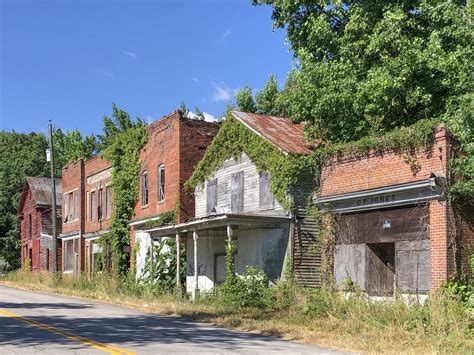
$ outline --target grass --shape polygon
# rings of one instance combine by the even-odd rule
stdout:
[[[229,306],[217,297],[210,295],[204,296],[195,303],[171,293],[158,293],[148,288],[140,287],[131,279],[121,280],[105,275],[97,275],[92,281],[85,278],[55,277],[53,275],[19,270],[0,277],[0,281],[8,285],[34,290],[99,300],[140,310],[167,315],[187,317],[191,319],[263,334],[273,335],[286,339],[332,348],[369,353],[474,353],[474,343],[472,319],[468,316],[473,309],[440,292],[431,296],[429,302],[424,305],[408,305],[401,301],[381,303],[370,303],[361,297],[345,298],[339,294],[324,290],[309,290],[300,288],[291,282],[281,283],[272,291],[271,305],[257,308],[237,308]]]

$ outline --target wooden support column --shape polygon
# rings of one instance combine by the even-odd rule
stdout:
[[[199,297],[199,293],[198,278],[199,274],[198,253],[198,240],[199,236],[196,229],[193,230],[194,251],[194,285],[192,293],[192,299],[194,300],[198,298]]]
[[[227,243],[229,247],[231,245],[234,235],[234,230],[233,226],[229,223],[227,225]],[[234,269],[232,273],[235,275],[235,257],[234,260]]]
[[[181,269],[180,254],[181,254],[180,249],[180,235],[178,229],[176,232],[176,258],[177,256],[176,263],[176,287],[178,290],[179,293],[181,288],[181,284],[180,273]]]

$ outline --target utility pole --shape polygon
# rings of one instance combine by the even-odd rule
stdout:
[[[53,255],[53,269],[54,273],[58,273],[58,266],[57,243],[57,221],[56,198],[56,191],[54,169],[54,152],[53,143],[52,124],[50,119],[49,122],[49,159],[50,163],[51,183],[51,191],[52,213],[52,233]]]

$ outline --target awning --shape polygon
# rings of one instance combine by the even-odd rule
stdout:
[[[154,237],[173,235],[177,233],[183,233],[202,230],[218,228],[223,228],[229,226],[237,227],[240,226],[249,226],[257,228],[267,228],[274,227],[280,224],[291,221],[289,216],[262,215],[250,214],[222,214],[218,215],[213,215],[183,223],[157,227],[144,230],[153,234]]]
[[[445,183],[445,178],[433,177],[428,179],[407,183],[392,185],[383,187],[327,196],[317,197],[313,197],[313,203],[317,205],[323,206],[327,205],[329,212],[344,213],[385,208],[406,205],[425,203],[431,200],[444,198],[443,187]]]

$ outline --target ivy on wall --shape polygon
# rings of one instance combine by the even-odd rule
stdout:
[[[103,157],[109,160],[112,165],[112,175],[113,197],[115,209],[114,211],[109,238],[111,246],[113,271],[125,275],[129,268],[129,254],[123,251],[124,247],[130,244],[130,233],[128,224],[133,213],[135,204],[138,198],[139,174],[140,170],[139,151],[147,141],[147,134],[145,125],[137,125],[117,134],[111,143],[106,147],[102,153]]]
[[[315,170],[314,161],[312,157],[293,154],[285,154],[279,150],[276,146],[249,130],[244,125],[228,114],[218,133],[215,137],[212,143],[208,148],[204,157],[197,166],[191,178],[186,182],[185,187],[188,189],[193,189],[201,185],[213,175],[222,165],[226,159],[232,158],[236,160],[240,157],[241,153],[245,153],[252,161],[256,166],[258,172],[268,171],[271,176],[271,190],[280,204],[287,210],[291,210],[292,204],[288,197],[288,193],[291,187],[298,181],[301,176],[314,174]]]

